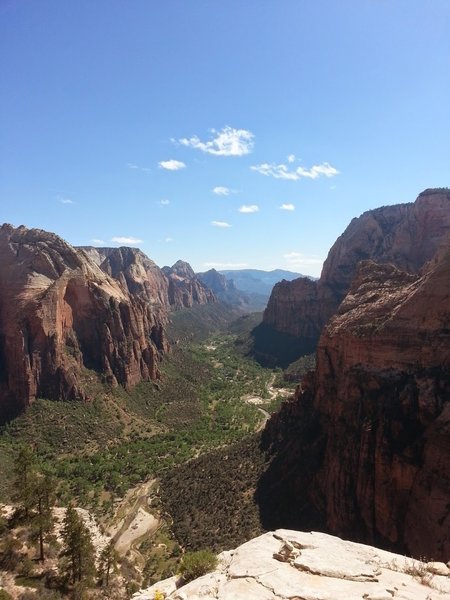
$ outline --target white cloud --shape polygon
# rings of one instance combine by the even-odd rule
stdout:
[[[259,207],[256,205],[242,205],[238,210],[240,211],[239,212],[248,214],[257,212],[259,211]]]
[[[301,166],[294,170],[290,171],[286,165],[282,164],[266,163],[261,163],[263,164],[251,166],[250,169],[258,172],[266,176],[271,176],[277,179],[294,180],[298,180],[302,178],[316,179],[321,176],[324,176],[328,178],[338,175],[339,171],[328,163],[323,163],[320,165],[315,165],[310,169],[306,169]]]
[[[232,190],[227,187],[223,186],[217,186],[213,188],[212,192],[217,195],[224,196],[230,195],[232,192]]]
[[[228,228],[232,226],[229,223],[221,221],[211,221],[211,225],[221,228]]]
[[[173,238],[171,237],[166,237],[165,240],[165,242],[172,242],[173,240]]]
[[[289,154],[291,155],[288,155],[287,159],[288,163],[294,163],[296,158],[294,154]]]
[[[74,203],[73,200],[67,197],[58,197],[59,202],[63,204],[69,205]]]
[[[248,130],[242,129],[237,129],[225,126],[222,130],[218,131],[212,128],[211,133],[216,137],[207,141],[201,141],[196,134],[190,138],[183,138],[178,140],[182,145],[200,150],[207,153],[219,156],[241,156],[249,154],[252,150],[254,145],[254,134]]]
[[[295,205],[291,203],[284,203],[279,207],[281,210],[290,211],[294,211],[295,209]]]
[[[111,238],[111,241],[119,244],[134,245],[139,244],[143,242],[143,240],[132,237],[120,236],[116,236]]]
[[[90,241],[95,245],[104,245],[106,242],[104,240],[100,239],[97,239],[95,238]]]
[[[181,161],[180,161],[172,159],[171,160],[163,161],[158,162],[159,168],[160,168],[171,171],[176,171],[184,168],[187,166]]]
[[[228,263],[210,262],[206,262],[203,266],[207,268],[224,269],[240,269],[245,268],[249,266],[247,263]]]
[[[160,202],[161,205],[165,206],[170,204],[170,201],[167,199],[162,199]]]

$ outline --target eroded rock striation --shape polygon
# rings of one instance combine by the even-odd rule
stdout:
[[[378,264],[370,260],[361,263],[349,291],[335,315],[324,329],[318,345],[316,370],[305,378],[294,399],[282,406],[280,412],[272,417],[264,433],[263,443],[273,454],[273,461],[261,481],[257,493],[264,527],[323,528],[332,533],[421,556],[448,560],[450,548],[450,249],[447,241],[419,274],[405,272],[390,264]]]
[[[450,595],[450,570],[444,563],[426,563],[364,545],[342,540],[322,533],[280,529],[257,537],[231,551],[226,551],[219,555],[219,565],[214,571],[184,585],[173,576],[133,595],[133,600],[152,600],[161,597],[171,600],[301,600],[442,600]]]
[[[168,297],[170,305],[176,308],[189,308],[196,304],[206,304],[215,302],[216,298],[214,294],[195,274],[191,266],[185,261],[179,260],[171,267],[165,266],[162,270],[168,280]]]
[[[73,247],[54,234],[36,229],[16,228],[6,224],[0,228],[0,421],[13,416],[40,396],[52,399],[87,399],[85,368],[99,373],[105,383],[130,387],[142,380],[153,380],[159,378],[158,363],[162,354],[168,350],[165,328],[170,310],[195,304],[215,301],[214,294],[199,281],[188,264],[179,261],[167,275],[139,249],[125,247],[115,248]]]
[[[423,191],[414,203],[386,206],[365,212],[358,218],[353,219],[345,231],[333,245],[324,264],[321,276],[317,282],[303,277],[292,281],[283,281],[274,286],[260,330],[255,333],[255,355],[265,362],[283,365],[299,356],[314,351],[324,326],[335,313],[346,294],[357,271],[359,262],[363,260],[372,260],[379,263],[391,264],[404,271],[416,274],[446,241],[450,226],[450,191],[446,189],[431,189]],[[276,337],[284,338],[281,347],[292,345],[292,352],[285,358],[277,349]]]
[[[113,385],[120,384],[129,387],[142,380],[158,378],[158,357],[168,348],[164,333],[165,307],[157,292],[154,304],[144,301],[134,287],[149,281],[149,274],[134,272],[134,283],[124,274],[117,279],[103,271],[83,250],[73,248],[58,236],[41,230],[3,225],[0,229],[0,411],[2,420],[14,415],[39,396],[54,399],[85,399],[89,396],[85,388],[86,368],[100,373],[104,381]],[[161,273],[158,285],[163,289],[166,282]]]

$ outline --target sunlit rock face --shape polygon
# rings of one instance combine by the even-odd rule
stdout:
[[[262,327],[276,334],[285,334],[295,337],[289,343],[294,344],[298,356],[314,350],[324,326],[332,316],[347,293],[361,261],[370,260],[384,264],[392,264],[401,270],[416,274],[445,243],[450,229],[450,191],[446,189],[429,189],[420,194],[414,203],[386,206],[365,212],[358,218],[353,219],[345,231],[333,245],[324,264],[321,276],[317,282],[304,278],[280,282],[274,288],[264,315]],[[270,354],[269,344],[255,343],[255,355]]]
[[[41,230],[3,225],[0,230],[0,415],[3,419],[18,412],[39,397],[54,399],[87,399],[89,394],[86,390],[87,369],[97,371],[107,383],[129,387],[142,380],[157,379],[159,356],[167,349],[164,328],[168,308],[166,304],[167,279],[150,261],[128,261],[124,255],[137,252],[131,249],[117,249],[108,257],[109,273],[82,249],[75,249],[56,235]],[[118,259],[123,259],[123,270],[116,269]]]
[[[391,264],[361,263],[348,292],[335,315],[324,329],[318,345],[316,371],[305,378],[295,397],[270,420],[264,434],[264,444],[273,454],[273,461],[261,481],[258,494],[264,527],[320,527],[337,534],[422,556],[448,560],[450,548],[450,250],[447,242],[418,274],[401,271]]]
[[[168,282],[168,297],[170,305],[176,309],[183,308],[189,308],[196,304],[205,304],[217,302],[214,294],[195,274],[191,266],[186,262],[179,260],[171,267],[163,267],[163,271],[167,278]]]
[[[450,571],[444,563],[426,563],[364,545],[354,543],[321,533],[296,531],[281,529],[255,538],[231,551],[223,552],[219,557],[219,564],[215,570],[184,585],[176,576],[160,582],[133,595],[133,600],[153,600],[162,596],[168,600],[259,600],[363,600],[444,600],[450,593]]]

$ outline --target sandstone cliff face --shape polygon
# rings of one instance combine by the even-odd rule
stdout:
[[[82,247],[80,248],[104,271],[116,279],[127,288],[130,293],[138,296],[151,304],[156,308],[160,305],[175,310],[183,308],[189,308],[197,304],[207,304],[217,300],[212,290],[197,277],[189,263],[179,260],[171,267],[166,266],[161,269],[140,250],[128,247],[114,248]]]
[[[144,301],[144,295],[136,291],[140,284],[144,290],[150,276],[141,272],[125,273],[117,280],[105,273],[84,251],[73,248],[56,235],[39,230],[3,225],[0,230],[0,415],[3,419],[17,412],[39,396],[54,399],[85,399],[82,366],[101,373],[106,383],[131,386],[143,379],[156,379],[158,375],[158,360],[160,353],[167,349],[163,328],[165,313],[156,288],[155,305]],[[161,278],[160,287],[164,287],[165,279]]]
[[[275,332],[292,335],[297,338],[299,355],[314,349],[323,327],[334,313],[348,291],[360,261],[370,259],[380,263],[388,263],[408,272],[417,273],[426,262],[430,260],[444,243],[450,227],[450,191],[438,189],[425,191],[419,195],[415,203],[382,207],[378,209],[369,211],[354,219],[332,247],[324,264],[320,279],[314,282],[302,277],[291,282],[283,281],[275,286],[264,314],[263,326]],[[256,353],[265,351],[256,347]]]
[[[168,298],[170,305],[176,309],[185,308],[189,308],[196,304],[204,304],[216,302],[216,298],[213,292],[197,277],[189,264],[180,260],[171,267],[165,266],[162,270],[168,281]]]
[[[264,433],[264,444],[274,452],[273,463],[262,479],[258,494],[264,526],[321,527],[330,532],[424,556],[447,560],[450,553],[450,252],[448,241],[419,276],[401,271],[391,265],[380,265],[368,260],[361,264],[350,290],[336,314],[325,328],[318,344],[316,372],[303,380],[302,390],[273,417]]]

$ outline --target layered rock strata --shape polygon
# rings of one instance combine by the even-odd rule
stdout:
[[[171,267],[166,266],[161,269],[140,250],[128,247],[114,248],[82,247],[80,248],[104,271],[119,281],[127,287],[130,293],[138,295],[156,306],[160,303],[173,310],[191,307],[198,304],[216,303],[217,299],[211,288],[196,275],[189,263],[179,260]]]
[[[168,280],[168,298],[170,305],[177,309],[184,308],[189,308],[196,304],[204,304],[216,302],[216,298],[213,292],[197,277],[189,264],[183,261],[179,260],[171,267],[165,266],[162,270]]]
[[[450,596],[450,570],[444,563],[426,563],[364,545],[354,543],[321,533],[313,532],[309,533],[282,529],[252,539],[234,550],[219,554],[219,565],[214,571],[184,585],[176,576],[160,582],[133,595],[133,600],[153,600],[160,597],[172,600],[296,600],[443,600]]]
[[[335,312],[346,294],[356,273],[360,261],[369,259],[379,263],[395,265],[399,269],[416,274],[445,242],[450,226],[450,191],[446,189],[431,189],[422,192],[414,203],[388,206],[368,211],[354,219],[332,247],[324,264],[320,279],[316,282],[302,277],[291,282],[283,281],[274,287],[266,310],[261,328],[265,331],[265,335],[256,335],[255,354],[267,362],[266,354],[270,356],[270,334],[294,336],[288,342],[295,346],[297,356],[314,351],[323,327]]]
[[[168,348],[163,329],[168,309],[164,304],[165,277],[151,268],[118,274],[117,262],[133,249],[120,249],[109,257],[110,275],[101,269],[83,250],[75,249],[56,235],[39,230],[3,225],[0,230],[0,417],[4,419],[18,412],[39,396],[54,399],[86,399],[88,395],[84,384],[85,372],[82,367],[101,373],[104,381],[112,385],[120,384],[129,387],[142,380],[158,378],[158,356]]]
[[[348,294],[324,330],[318,345],[316,371],[305,378],[294,399],[284,405],[268,424],[263,438],[264,446],[273,452],[272,464],[262,479],[257,493],[264,527],[286,526],[298,528],[319,527],[336,534],[422,556],[447,559],[450,553],[450,250],[447,242],[419,275],[401,271],[394,266],[366,261],[361,264]]]

